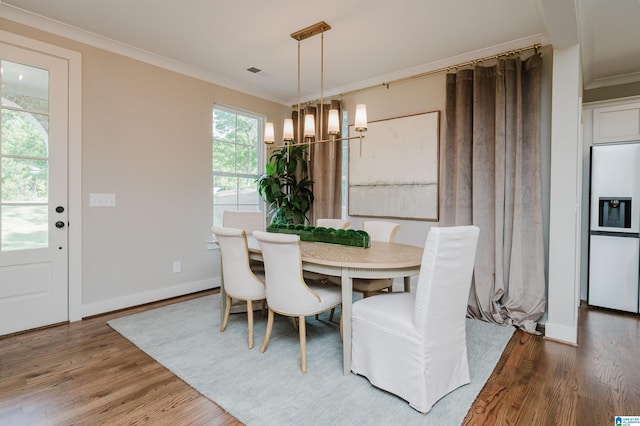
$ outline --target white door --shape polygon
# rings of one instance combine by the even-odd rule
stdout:
[[[68,64],[66,60],[0,42],[1,79],[0,151],[0,335],[67,321],[69,317],[68,302],[67,172],[68,116]]]

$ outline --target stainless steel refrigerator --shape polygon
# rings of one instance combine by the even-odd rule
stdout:
[[[591,181],[588,301],[590,305],[637,313],[639,309],[640,243],[640,142],[593,146],[591,152]]]

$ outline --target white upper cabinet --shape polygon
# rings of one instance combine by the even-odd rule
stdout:
[[[593,109],[593,135],[592,143],[595,144],[640,140],[640,102],[622,104],[603,107],[597,107]]]

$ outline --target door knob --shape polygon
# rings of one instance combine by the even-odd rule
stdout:
[[[56,227],[59,228],[63,228],[65,225],[66,224],[62,221],[57,221],[55,224]]]

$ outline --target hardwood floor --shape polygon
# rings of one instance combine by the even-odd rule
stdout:
[[[130,343],[105,323],[110,319],[208,294],[204,292],[46,329],[0,338],[0,425],[142,424],[239,425],[239,421],[182,381]],[[493,374],[473,405],[463,425],[613,425],[613,415],[640,415],[640,316],[580,307],[579,347],[573,347],[516,331]]]
[[[234,417],[189,386],[109,327],[106,322],[114,318],[211,293],[205,292],[85,320],[0,339],[0,425],[87,425],[110,424],[241,425]]]
[[[640,416],[640,316],[581,306],[579,310],[579,325],[578,348],[525,333],[519,330],[513,336],[495,370],[465,418],[464,425],[614,425],[614,415]]]

